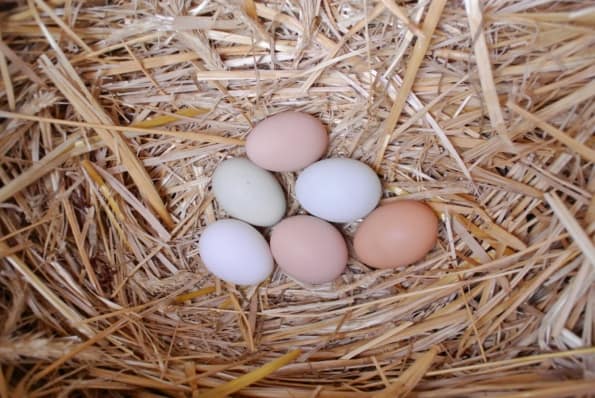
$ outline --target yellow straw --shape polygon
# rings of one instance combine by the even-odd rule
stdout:
[[[161,115],[148,120],[140,121],[141,122],[131,124],[132,127],[143,128],[150,128],[159,127],[169,123],[174,122],[180,119],[179,117],[173,115]],[[206,113],[208,111],[204,109],[190,108],[185,108],[175,112],[175,115],[187,117],[192,117],[197,115]]]
[[[214,286],[211,286],[187,293],[178,296],[173,300],[177,303],[182,303],[189,300],[205,295],[209,294],[215,291],[215,287]]]
[[[299,349],[290,352],[266,364],[259,368],[236,379],[212,389],[203,394],[199,395],[199,398],[218,398],[225,397],[238,391],[264,378],[278,369],[295,360],[302,353]]]

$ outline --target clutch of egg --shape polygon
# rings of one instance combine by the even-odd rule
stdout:
[[[339,230],[328,222],[349,223],[364,218],[357,230],[354,239],[355,257],[365,264],[375,268],[392,268],[407,265],[422,259],[435,245],[438,229],[438,221],[432,210],[421,202],[406,200],[376,208],[382,195],[382,186],[377,174],[365,163],[345,158],[332,158],[316,161],[327,151],[328,137],[322,123],[311,115],[289,111],[272,116],[257,124],[247,138],[246,151],[249,159],[235,158],[222,161],[213,174],[212,189],[219,206],[234,219],[220,220],[206,227],[199,242],[199,253],[206,267],[219,278],[231,283],[249,285],[263,282],[272,272],[274,259],[281,270],[299,282],[315,284],[333,281],[345,270],[348,259],[347,245]],[[296,197],[300,205],[313,216],[300,215],[282,219],[286,211],[285,193],[271,171],[288,172],[301,170],[295,184]],[[258,230],[248,224],[263,227],[273,226],[269,245]]]

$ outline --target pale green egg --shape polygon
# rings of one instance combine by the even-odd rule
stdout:
[[[271,226],[277,223],[284,216],[286,209],[286,202],[284,192],[276,178],[269,172],[259,167],[246,158],[236,158],[223,161],[217,168],[213,174],[212,183],[213,192],[219,205],[231,216],[256,226]]]

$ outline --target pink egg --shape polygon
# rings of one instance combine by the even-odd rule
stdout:
[[[256,125],[247,137],[246,148],[248,158],[254,163],[263,168],[271,171],[282,172],[296,171],[308,166],[317,160],[326,152],[328,144],[328,136],[322,123],[316,118],[306,113],[286,111],[267,118]]]
[[[333,281],[343,272],[347,264],[348,254],[346,243],[340,232],[332,225],[316,217],[302,215],[286,218],[273,228],[270,243],[273,256],[280,268],[285,272],[297,280],[312,284],[318,284]]]

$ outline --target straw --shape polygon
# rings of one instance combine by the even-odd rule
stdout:
[[[248,386],[265,377],[271,373],[297,358],[301,354],[300,350],[294,350],[272,361],[253,371],[225,384],[212,389],[198,396],[201,398],[207,398],[224,397],[232,394]]]
[[[185,397],[216,396],[305,398],[382,397],[587,396],[593,389],[594,347],[595,97],[594,8],[585,2],[397,0],[338,1],[332,0],[276,1],[272,0],[99,2],[32,0],[2,3],[0,18],[0,398],[67,396]],[[376,270],[358,260],[351,248],[359,223],[337,224],[351,251],[346,271],[334,282],[315,286],[298,283],[278,268],[259,286],[233,286],[218,279],[205,268],[197,244],[206,225],[228,217],[212,194],[211,178],[219,162],[230,157],[244,157],[247,134],[262,119],[289,109],[319,117],[330,137],[326,157],[350,157],[374,166],[383,184],[382,204],[409,199],[425,201],[440,220],[438,243],[422,260],[403,268]],[[286,193],[289,216],[304,212],[295,198],[296,173],[276,174]],[[237,242],[226,242],[226,250],[234,250]]]
[[[408,62],[405,75],[401,84],[400,89],[390,111],[388,118],[385,123],[384,128],[385,133],[384,138],[381,142],[376,158],[375,167],[379,167],[387,147],[392,137],[392,133],[397,124],[403,110],[405,103],[414,83],[419,68],[430,45],[430,41],[439,20],[446,1],[442,0],[433,0],[430,5],[422,27],[423,37],[419,37],[414,47],[411,57]]]

